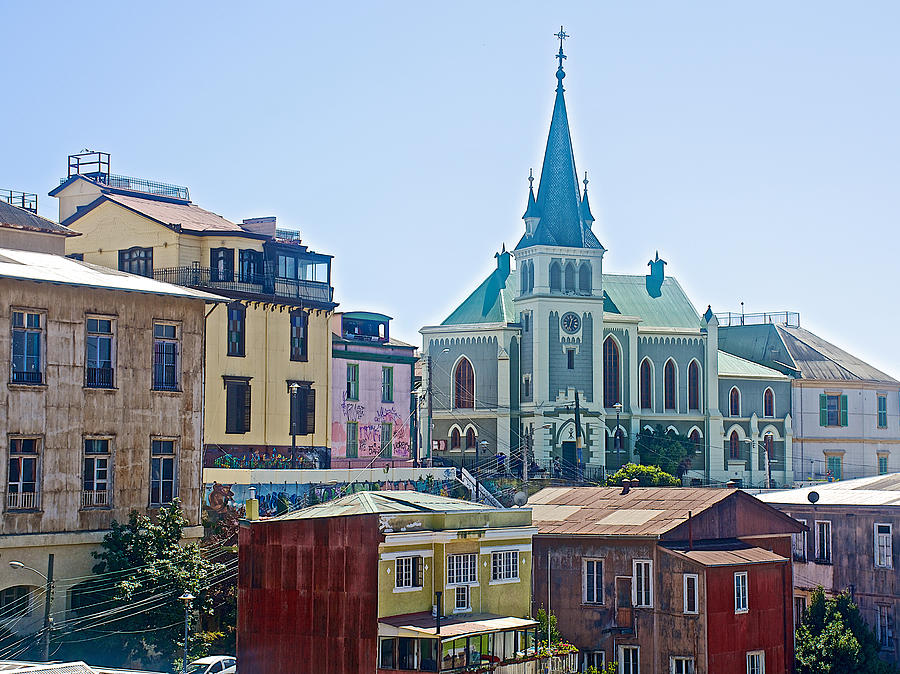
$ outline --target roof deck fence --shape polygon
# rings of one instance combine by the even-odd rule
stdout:
[[[38,204],[38,198],[37,194],[5,189],[0,189],[0,200],[7,202],[11,205],[19,207],[32,213],[37,214]]]
[[[271,273],[259,274],[242,273],[238,271],[214,269],[196,266],[181,266],[153,270],[153,276],[155,280],[189,287],[250,294],[295,300],[331,303],[333,296],[333,288],[326,282],[284,278]]]
[[[742,313],[726,312],[715,314],[719,327],[726,327],[750,325],[776,324],[791,327],[800,327],[800,316],[799,312],[782,311],[778,312],[750,313],[746,314]]]

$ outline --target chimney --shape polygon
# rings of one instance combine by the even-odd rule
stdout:
[[[242,228],[252,233],[260,234],[274,238],[276,233],[276,216],[268,216],[266,217],[249,218],[242,221]]]
[[[248,497],[245,502],[245,512],[247,520],[254,521],[259,519],[259,502],[256,497],[256,487],[249,487],[248,492]]]
[[[734,480],[730,480],[725,484],[726,488],[731,489],[736,489],[737,487],[737,482]]]
[[[660,259],[657,251],[654,259],[649,261],[650,273],[646,277],[646,287],[648,294],[652,297],[657,298],[661,296],[661,289],[665,276],[664,266],[667,264],[665,260]]]
[[[621,495],[625,495],[629,493],[631,483],[631,479],[626,478],[622,480],[622,488]]]

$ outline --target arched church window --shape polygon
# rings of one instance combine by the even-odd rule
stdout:
[[[454,407],[458,409],[465,408],[474,408],[474,371],[471,364],[468,359],[462,358],[456,367],[454,379]]]
[[[476,449],[477,437],[474,428],[469,428],[466,432],[466,449]]]
[[[652,409],[652,368],[649,360],[645,359],[641,362],[640,371],[640,405],[641,409],[649,410]]]
[[[592,275],[591,264],[588,262],[582,262],[579,268],[579,293],[583,295],[590,295],[592,292]]]
[[[664,402],[665,410],[676,410],[676,394],[677,382],[675,363],[671,359],[666,362],[664,369]]]
[[[774,402],[774,393],[771,388],[767,388],[764,393],[764,417],[774,417],[775,413],[774,411],[775,407]]]
[[[729,455],[731,459],[740,460],[740,442],[739,437],[737,431],[732,431],[729,440]]]
[[[528,293],[528,265],[527,261],[522,263],[520,274],[520,292],[524,294]]]
[[[574,293],[576,288],[576,272],[574,263],[570,261],[566,264],[565,273],[565,291],[568,293]]]
[[[562,271],[560,263],[556,261],[552,261],[550,267],[550,288],[551,292],[560,292],[562,289]]]
[[[454,449],[456,450],[460,449],[461,435],[459,429],[453,428],[451,432],[450,441],[450,449]]]
[[[729,400],[730,416],[735,417],[740,417],[740,393],[737,387],[732,387],[729,396]]]
[[[700,452],[702,449],[702,439],[699,432],[696,428],[691,431],[689,435],[689,440],[691,444],[692,449],[696,452]]]
[[[533,293],[534,289],[534,280],[535,276],[534,269],[534,262],[529,260],[528,265],[528,291]]]
[[[688,371],[688,398],[690,411],[700,411],[700,369],[697,361],[691,361]]]
[[[617,403],[621,402],[620,388],[619,349],[615,340],[610,336],[604,341],[603,348],[603,363],[604,407],[611,408]]]

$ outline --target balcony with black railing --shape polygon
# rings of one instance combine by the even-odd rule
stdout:
[[[154,270],[153,274],[154,280],[185,286],[226,293],[231,292],[256,295],[274,299],[331,303],[334,291],[328,282],[286,278],[271,274],[253,274],[195,266],[181,266]]]
[[[39,385],[43,383],[43,379],[42,372],[38,371],[33,371],[13,370],[11,374],[11,383],[17,384],[34,385]]]
[[[89,388],[114,388],[114,370],[110,367],[86,367],[86,380],[85,385]]]

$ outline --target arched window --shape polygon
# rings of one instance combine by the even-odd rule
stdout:
[[[534,287],[534,280],[535,276],[534,269],[534,262],[529,260],[528,265],[528,291],[533,293]]]
[[[665,365],[664,372],[664,404],[666,410],[676,410],[676,371],[674,361],[668,360]]]
[[[471,364],[468,359],[462,358],[457,365],[454,378],[454,407],[458,409],[463,408],[474,408],[474,371]]]
[[[640,368],[640,405],[641,409],[649,410],[652,409],[652,368],[649,360],[646,359],[642,361]]]
[[[732,459],[740,459],[740,442],[739,437],[737,431],[732,431],[729,441],[730,457]]]
[[[528,293],[528,265],[527,261],[522,263],[520,274],[520,291],[522,295]]]
[[[729,396],[730,406],[729,404],[730,412],[730,416],[735,417],[740,417],[740,393],[737,387],[732,387]]]
[[[699,452],[703,450],[702,443],[702,438],[698,429],[694,428],[690,433],[688,437],[692,448],[695,452]]]
[[[700,410],[700,371],[699,364],[695,360],[690,363],[688,371],[688,406],[690,411]]]
[[[454,449],[456,450],[460,449],[461,436],[460,432],[458,428],[453,428],[451,432],[450,441],[450,449]]]
[[[764,393],[764,417],[774,417],[775,415],[774,393],[771,388],[767,388]]]
[[[565,271],[565,291],[573,293],[575,292],[576,274],[575,266],[573,262],[569,261],[566,266]]]
[[[562,289],[562,271],[560,263],[557,260],[550,263],[550,292],[560,292]]]
[[[592,292],[592,275],[591,264],[588,262],[581,262],[579,269],[579,293],[583,295],[590,295]]]
[[[21,585],[7,588],[0,591],[0,610],[5,618],[10,618],[28,615],[30,607],[30,596],[33,588],[27,586]]]
[[[604,392],[604,406],[609,409],[621,401],[620,390],[619,362],[619,352],[618,345],[612,337],[607,337],[603,346],[603,370]]]
[[[466,449],[476,449],[477,438],[475,430],[473,428],[469,428],[466,432]]]

